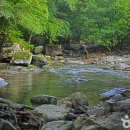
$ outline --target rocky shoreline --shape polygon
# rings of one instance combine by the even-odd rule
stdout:
[[[42,95],[33,97],[30,99],[32,106],[28,106],[21,104],[17,104],[5,99],[0,98],[0,130],[126,130],[123,126],[121,119],[125,119],[126,114],[128,117],[130,114],[130,89],[118,88],[114,88],[112,89],[107,91],[101,94],[100,95],[100,104],[99,104],[95,106],[89,106],[89,102],[85,94],[81,93],[82,92],[77,92],[65,98],[58,101],[56,97],[48,95]]]
[[[95,57],[88,59],[89,63],[91,64],[95,64],[101,67],[101,68],[108,69],[117,70],[126,71],[130,71],[130,55],[125,55],[121,56],[117,55],[106,55],[99,57],[95,58]]]

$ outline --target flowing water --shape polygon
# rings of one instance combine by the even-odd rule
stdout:
[[[99,102],[98,97],[99,99],[98,95],[108,89],[116,87],[121,87],[130,88],[130,72],[115,71],[109,70],[105,70],[93,65],[76,64],[72,63],[68,65],[67,65],[50,68],[40,73],[30,73],[32,72],[26,73],[17,73],[13,75],[8,74],[3,77],[9,84],[8,86],[1,88],[0,89],[0,97],[8,99],[19,103],[30,104],[30,97],[44,94],[56,96],[59,99],[63,98],[75,92],[82,92],[86,94],[91,105]]]

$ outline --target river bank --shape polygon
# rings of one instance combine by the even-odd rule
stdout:
[[[57,61],[61,65],[55,67],[51,65],[49,66],[40,67],[30,66],[26,67],[18,66],[10,66],[10,68],[5,70],[1,70],[1,78],[7,78],[9,82],[9,86],[5,87],[1,89],[1,96],[12,95],[6,99],[12,99],[18,97],[18,102],[22,102],[26,100],[28,103],[30,97],[41,94],[43,96],[37,96],[32,98],[31,100],[33,107],[30,106],[14,103],[1,98],[0,102],[1,106],[0,108],[1,112],[0,127],[1,130],[46,130],[50,129],[65,130],[118,130],[125,130],[122,125],[121,118],[125,118],[125,115],[129,115],[129,89],[118,89],[121,87],[125,88],[125,87],[129,88],[129,69],[115,69],[112,65],[114,60],[114,66],[120,63],[127,63],[129,60],[129,55],[123,57],[115,56],[110,56],[102,55],[101,57],[93,56],[88,59],[77,58],[79,59],[71,58],[66,58],[61,62]],[[103,91],[110,87],[110,85],[112,90],[107,92],[108,96],[101,95],[101,101],[97,106],[96,103],[91,104],[92,100],[99,100],[98,94]],[[54,96],[46,96],[42,94],[46,92],[51,93],[51,95],[58,93],[60,96],[52,97]],[[103,62],[107,63],[104,65],[110,66],[109,68],[101,66]],[[21,85],[26,85],[25,91]],[[20,92],[24,90],[26,93],[26,95]],[[107,85],[107,87],[102,87],[102,85]],[[32,74],[36,74],[33,78]],[[24,80],[20,81],[24,76]],[[64,88],[60,87],[63,85],[65,86]],[[53,86],[57,86],[56,90]],[[32,91],[33,95],[29,95]],[[37,77],[40,79],[37,82]],[[112,89],[117,86],[118,88]],[[76,93],[72,94],[75,90]],[[61,98],[61,95],[65,96]],[[16,81],[18,82],[16,85]],[[84,92],[84,94],[80,92]],[[48,75],[46,74],[51,73]],[[67,98],[64,97],[68,96]]]
[[[0,90],[0,94],[2,98],[4,98],[17,102],[23,103],[29,105],[29,98],[35,95],[43,94],[47,94],[56,96],[59,99],[63,98],[73,93],[78,91],[83,92],[87,95],[92,104],[99,102],[98,99],[97,94],[99,94],[103,91],[107,89],[110,89],[114,87],[122,87],[129,88],[130,80],[130,74],[128,70],[124,69],[123,70],[117,69],[113,69],[113,67],[107,68],[101,66],[100,64],[102,63],[102,59],[106,58],[107,60],[110,59],[114,59],[116,63],[118,62],[122,63],[121,59],[119,58],[124,59],[123,57],[115,56],[107,56],[103,54],[94,54],[92,55],[86,59],[82,59],[81,57],[77,58],[69,58],[67,57],[61,60],[57,60],[51,61],[51,64],[46,65],[42,67],[41,67],[30,65],[28,67],[22,66],[10,66],[6,69],[1,70],[0,75],[0,77],[4,79],[8,83],[6,87],[1,87]],[[112,62],[106,62],[109,66]],[[110,58],[113,57],[118,57],[118,59],[114,58]]]
[[[125,128],[123,128],[123,124],[121,120],[122,119],[124,119],[125,115],[129,115],[130,101],[129,96],[130,98],[130,89],[119,88],[115,88],[101,94],[100,93],[100,97],[101,103],[95,106],[89,106],[89,102],[87,98],[83,93],[79,92],[77,92],[65,98],[58,101],[56,97],[48,95],[44,95],[36,96],[32,97],[30,100],[32,104],[32,107],[26,105],[13,103],[11,101],[0,98],[0,130],[56,130],[108,130],[125,130]]]

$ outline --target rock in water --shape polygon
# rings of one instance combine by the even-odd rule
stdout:
[[[61,120],[59,121],[55,121],[49,122],[46,124],[42,126],[41,130],[72,130],[73,124],[73,122],[71,121],[65,121]]]
[[[5,86],[9,84],[2,78],[0,78],[0,87],[4,87]]]
[[[32,60],[33,59],[32,63],[37,66],[42,67],[43,65],[47,65],[48,63],[48,62],[45,56],[41,54],[36,54],[38,55],[33,55],[33,56]]]
[[[48,95],[43,95],[39,96],[35,96],[30,99],[33,106],[40,106],[44,104],[51,104],[56,105],[57,104],[57,100],[56,97]]]
[[[26,51],[22,51],[20,52],[16,52],[12,57],[11,63],[13,64],[20,65],[27,66],[31,63],[32,59],[32,54],[30,52]]]
[[[101,100],[107,100],[114,96],[118,94],[122,94],[123,92],[127,90],[128,89],[120,88],[114,88],[110,90],[103,93],[99,95]]]
[[[40,106],[36,108],[32,111],[34,115],[35,114],[37,116],[42,118],[46,120],[47,121],[53,121],[60,120],[64,120],[68,113],[69,112],[65,111],[67,110],[59,106],[53,105],[43,105],[41,106]]]

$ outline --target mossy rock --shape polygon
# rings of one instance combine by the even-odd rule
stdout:
[[[17,52],[12,56],[12,60],[11,63],[19,65],[28,66],[31,62],[32,58],[32,54],[30,52],[26,51],[20,51],[22,52]]]
[[[47,65],[48,63],[48,62],[45,56],[41,54],[37,54],[39,55],[33,55],[33,64],[37,66],[42,67],[43,65]]]

